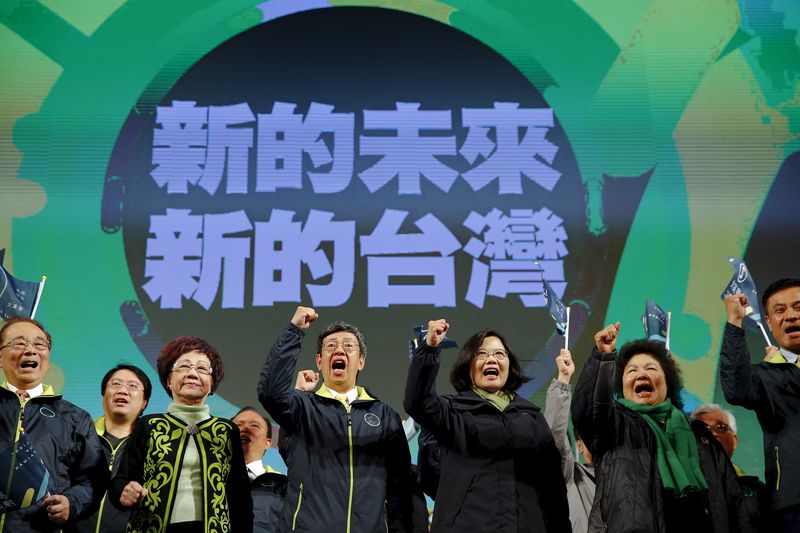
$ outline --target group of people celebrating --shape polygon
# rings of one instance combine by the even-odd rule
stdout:
[[[443,343],[452,328],[445,318],[431,320],[411,359],[403,404],[408,415],[422,428],[417,464],[413,466],[401,416],[356,381],[366,364],[367,348],[363,334],[352,324],[336,321],[324,328],[316,338],[316,371],[296,371],[304,337],[319,317],[314,308],[299,306],[272,346],[259,376],[258,399],[280,429],[278,447],[289,471],[283,475],[262,464],[262,455],[272,444],[272,424],[253,407],[245,407],[230,420],[212,415],[206,401],[224,379],[224,360],[213,346],[198,337],[179,337],[165,344],[157,361],[158,379],[172,400],[165,413],[142,415],[153,390],[147,375],[135,366],[120,363],[102,379],[104,416],[96,420],[43,384],[49,368],[52,337],[38,321],[15,317],[0,328],[0,361],[7,381],[0,388],[0,449],[30,441],[49,472],[46,495],[0,514],[0,531],[219,532],[286,531],[362,533],[427,531],[568,532],[800,532],[800,279],[782,279],[769,286],[761,297],[767,325],[777,342],[763,361],[752,365],[742,325],[748,303],[742,294],[725,297],[727,321],[719,363],[721,384],[727,401],[755,411],[764,433],[765,484],[734,466],[730,459],[737,442],[735,418],[715,403],[701,406],[688,415],[683,411],[681,371],[662,341],[641,339],[616,347],[622,325],[615,322],[595,333],[593,349],[573,391],[570,382],[576,370],[570,351],[563,349],[555,359],[558,372],[547,392],[544,412],[516,392],[528,379],[506,338],[496,330],[480,330],[463,342],[449,375],[455,394],[438,395],[436,385]],[[570,418],[584,462],[577,461],[568,434]],[[436,501],[429,525],[422,488]],[[13,475],[0,491],[11,491]]]

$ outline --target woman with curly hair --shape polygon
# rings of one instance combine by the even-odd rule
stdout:
[[[626,343],[617,354],[616,347],[620,324],[616,322],[595,334],[595,347],[582,372],[572,402],[573,423],[591,452],[596,471],[596,489],[594,503],[589,520],[589,531],[676,533],[690,531],[721,533],[750,531],[734,469],[724,451],[702,422],[691,423],[682,411],[682,382],[679,368],[662,342],[644,339]]]

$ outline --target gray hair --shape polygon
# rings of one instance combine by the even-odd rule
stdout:
[[[732,412],[715,403],[707,403],[699,406],[693,410],[689,417],[692,420],[697,420],[699,415],[717,412],[724,414],[728,420],[728,424],[731,428],[734,434],[738,434],[736,420]]]

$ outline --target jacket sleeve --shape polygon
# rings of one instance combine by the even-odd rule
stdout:
[[[440,452],[439,445],[432,433],[423,427],[418,437],[418,453],[419,481],[421,487],[424,493],[434,500],[436,499],[436,493],[439,482],[441,470],[440,465]]]
[[[556,447],[560,453],[562,470],[565,482],[573,479],[575,463],[574,453],[568,435],[568,426],[570,414],[571,394],[571,386],[554,378],[548,388],[546,395],[544,414],[546,420],[553,434]]]
[[[615,385],[614,386],[616,352],[602,353],[594,349],[582,371],[574,392],[571,407],[574,426],[583,441],[588,446],[597,463],[602,454],[613,441],[616,429],[616,403],[614,399]]]
[[[447,439],[450,435],[452,430],[449,414],[450,407],[448,403],[436,394],[436,378],[439,369],[441,357],[441,347],[429,347],[424,341],[417,348],[412,357],[405,391],[404,406],[407,413],[424,428],[428,429],[440,442]]]
[[[299,392],[294,389],[295,369],[305,332],[290,322],[275,342],[272,347],[265,363],[262,368],[258,385],[258,397],[260,402],[273,419],[283,428],[292,430],[298,425],[301,418],[303,408]]]
[[[412,529],[412,504],[410,480],[411,471],[410,450],[399,417],[396,412],[389,410],[392,421],[388,444],[387,457],[386,498],[387,522],[387,529],[389,533],[410,533]]]
[[[136,481],[143,485],[144,458],[147,452],[148,424],[146,418],[140,418],[137,422],[120,459],[118,470],[110,482],[108,490],[109,500],[115,508],[124,511],[132,509],[134,507],[124,507],[120,502],[120,497],[125,486],[131,481]]]
[[[74,446],[68,453],[69,467],[71,486],[62,493],[70,500],[70,507],[69,520],[73,520],[85,517],[93,513],[99,506],[104,496],[108,481],[109,472],[103,449],[92,420],[88,413],[82,410],[76,414],[77,420],[74,429]]]
[[[542,445],[539,451],[540,457],[536,475],[544,482],[544,486],[540,486],[538,492],[546,524],[547,533],[571,533],[572,529],[569,517],[569,508],[566,484],[563,478],[563,474],[560,468],[559,452],[551,436],[547,424],[543,421],[539,439]]]
[[[231,469],[228,476],[226,488],[226,495],[229,509],[231,524],[231,532],[236,533],[251,533],[253,529],[253,503],[251,494],[250,481],[248,476],[238,428],[234,427],[228,432],[232,450]]]
[[[734,405],[739,405],[749,409],[755,409],[767,403],[762,393],[762,386],[761,381],[757,373],[753,372],[748,348],[746,342],[744,329],[726,322],[720,356],[720,380],[726,401]]]

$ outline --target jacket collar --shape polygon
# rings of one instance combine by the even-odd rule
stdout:
[[[455,396],[453,396],[455,407],[461,410],[475,410],[490,407],[495,412],[499,412],[496,407],[492,406],[490,403],[479,396],[472,390],[458,392]],[[505,412],[512,410],[526,410],[539,412],[540,410],[537,406],[515,393]]]
[[[45,397],[60,398],[61,395],[55,393],[51,385],[43,384],[43,393],[37,397]],[[4,381],[0,386],[3,389],[13,393],[16,395],[16,392],[12,391],[7,381]]]
[[[323,383],[319,389],[317,390],[315,394],[322,397],[336,400],[335,399],[334,393]],[[360,386],[356,387],[358,394],[356,400],[376,401],[376,399],[369,394],[366,389]]]
[[[780,363],[786,363],[797,364],[798,360],[798,355],[791,352],[782,348],[780,350],[776,351],[774,355],[767,359],[766,362],[775,364]]]

